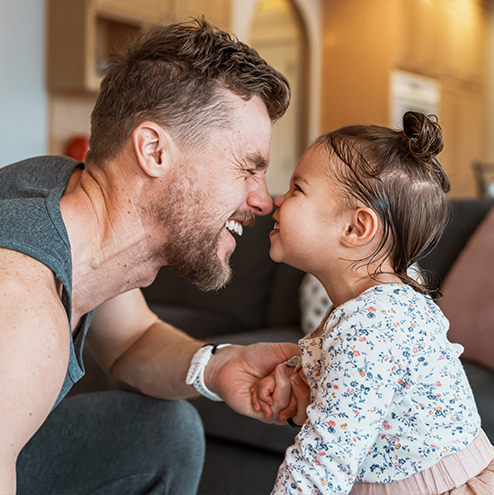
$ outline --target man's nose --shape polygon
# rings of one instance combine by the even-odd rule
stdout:
[[[264,174],[263,175],[257,186],[254,190],[249,193],[247,200],[248,205],[255,210],[257,215],[266,215],[270,213],[273,209],[273,202],[269,193],[266,182]]]

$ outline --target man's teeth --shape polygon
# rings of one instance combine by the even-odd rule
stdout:
[[[243,232],[243,228],[242,225],[234,220],[230,220],[226,222],[225,227],[231,231],[235,232],[240,236],[242,236]]]

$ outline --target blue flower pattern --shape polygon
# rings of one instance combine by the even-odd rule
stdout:
[[[332,310],[319,328],[299,342],[304,370],[311,388],[311,403],[307,410],[308,418],[295,439],[295,444],[287,449],[272,494],[348,494],[356,481],[386,483],[403,479],[432,466],[442,457],[465,448],[480,432],[480,419],[471,389],[459,358],[464,347],[449,342],[445,336],[450,324],[435,303],[429,298],[402,284],[386,284],[370,288],[356,298]]]

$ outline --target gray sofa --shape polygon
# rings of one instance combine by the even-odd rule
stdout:
[[[228,342],[246,344],[259,341],[297,341],[303,336],[300,323],[299,289],[304,273],[283,264],[276,264],[269,257],[269,233],[274,222],[269,216],[259,218],[254,228],[244,230],[232,259],[234,278],[227,288],[216,293],[201,293],[189,282],[176,276],[171,270],[163,267],[154,283],[143,291],[151,307],[160,317],[193,335],[208,342]],[[297,430],[288,426],[267,425],[236,414],[225,405],[200,398],[193,401],[203,420],[207,437],[207,450],[205,466],[199,494],[236,495],[269,494],[285,450],[292,442]],[[438,287],[469,238],[490,208],[494,205],[494,200],[454,200],[454,217],[437,248],[420,262],[421,267],[437,273],[435,283]],[[494,373],[473,363],[464,362],[473,388],[483,420],[483,427],[494,442]],[[87,351],[85,359],[87,374],[74,389],[72,394],[112,387],[96,366]]]

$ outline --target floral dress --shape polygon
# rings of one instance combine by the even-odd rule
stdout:
[[[445,336],[450,324],[435,303],[429,298],[402,284],[386,284],[370,288],[357,297],[332,310],[319,328],[299,342],[304,372],[311,388],[311,403],[307,410],[308,418],[296,438],[295,444],[287,449],[272,494],[348,494],[356,481],[385,483],[403,479],[435,464],[441,457],[462,449],[475,439],[480,430],[480,419],[471,389],[459,358],[463,350],[462,345],[450,343]]]

